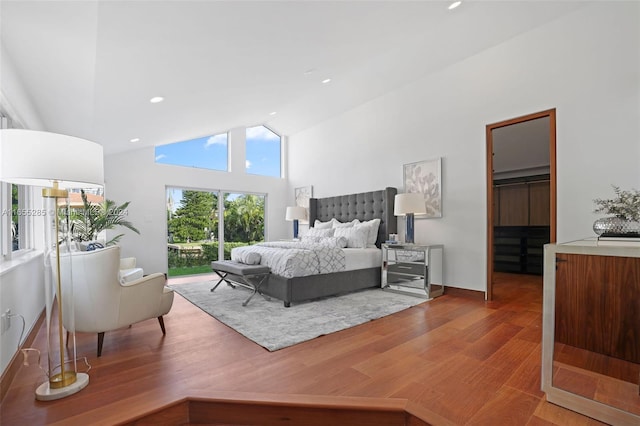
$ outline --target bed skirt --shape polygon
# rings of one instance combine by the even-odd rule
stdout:
[[[354,291],[381,286],[381,267],[370,268],[299,277],[287,278],[278,275],[272,274],[266,283],[261,286],[261,292],[267,295],[283,301],[285,306],[289,307],[291,303],[296,303],[322,297],[331,296]]]

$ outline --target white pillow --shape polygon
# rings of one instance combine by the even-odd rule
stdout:
[[[355,219],[349,222],[344,222],[346,223],[341,222],[336,219],[332,219],[333,221],[332,227],[335,228],[339,228],[352,227],[360,223],[359,219]]]
[[[377,218],[372,220],[366,221],[356,225],[356,228],[362,228],[367,229],[368,234],[367,241],[368,246],[375,246],[378,234],[379,224],[380,226],[381,219]]]
[[[325,238],[330,238],[328,237],[323,237],[308,235],[304,234],[299,240],[305,243],[317,243],[321,241],[321,240]]]
[[[338,237],[334,236],[335,237],[319,237],[317,242],[322,245],[327,245],[333,247],[344,248],[348,246],[348,239],[342,236]]]
[[[334,235],[334,229],[332,228],[324,229],[320,228],[320,229],[313,227],[314,228],[309,228],[307,232],[304,235],[304,237],[329,237]]]
[[[332,228],[333,222],[334,219],[331,220],[326,222],[322,222],[316,219],[314,223],[314,224],[313,228],[318,229],[328,229]]]
[[[334,237],[345,237],[347,240],[347,247],[352,248],[367,248],[368,229],[355,227],[334,228]]]

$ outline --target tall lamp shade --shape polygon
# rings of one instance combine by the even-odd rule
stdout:
[[[45,223],[45,289],[48,365],[48,381],[36,388],[36,399],[45,401],[59,399],[73,394],[86,387],[89,381],[88,374],[77,372],[75,340],[75,328],[73,300],[73,287],[71,270],[68,193],[66,189],[98,187],[104,184],[103,149],[99,144],[76,137],[47,132],[18,129],[1,129],[0,134],[0,181],[23,185],[45,187],[42,191],[44,205],[42,210]],[[68,336],[66,345],[63,338],[63,318]]]
[[[298,238],[299,224],[299,220],[302,220],[306,218],[306,208],[299,206],[290,206],[286,208],[286,215],[285,219],[288,221],[293,221],[293,227],[294,225],[293,234],[294,239]]]
[[[426,208],[424,195],[420,193],[405,193],[403,194],[396,194],[394,200],[394,215],[399,216],[406,216],[406,223],[405,242],[410,244],[414,243],[414,214],[426,214]]]

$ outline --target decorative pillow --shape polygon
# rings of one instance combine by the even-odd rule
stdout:
[[[327,245],[333,247],[344,248],[348,246],[348,242],[347,238],[342,236],[338,237],[334,236],[335,237],[320,237],[317,242],[322,245]]]
[[[368,229],[364,228],[360,228],[353,226],[355,227],[338,228],[334,228],[335,233],[334,234],[335,237],[345,237],[347,240],[347,247],[352,248],[367,248]]]
[[[251,265],[256,265],[260,264],[261,258],[260,253],[248,251],[249,250],[241,250],[234,253],[238,256],[234,258],[234,260],[244,264]]]
[[[349,222],[341,222],[336,219],[332,219],[333,223],[332,227],[335,228],[345,228],[352,227],[360,223],[359,219],[355,219]]]
[[[314,223],[314,224],[313,228],[318,229],[328,229],[332,228],[333,222],[334,219],[331,220],[326,222],[322,222],[316,219]]]
[[[317,243],[321,242],[324,238],[332,238],[330,237],[321,237],[319,236],[307,235],[308,233],[301,237],[300,241],[302,241],[304,243]]]
[[[368,234],[367,241],[368,246],[375,246],[375,244],[377,239],[379,226],[381,221],[379,218],[378,218],[366,221],[356,225],[356,227],[367,229]]]
[[[303,235],[306,237],[329,237],[334,235],[334,229],[332,228],[324,229],[320,228],[320,229],[313,227],[314,228],[309,228],[307,232]]]

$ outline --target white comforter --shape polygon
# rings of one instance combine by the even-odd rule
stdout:
[[[257,259],[256,254],[260,257],[259,264],[271,267],[272,273],[288,278],[341,271],[345,270],[346,265],[345,254],[341,248],[328,245],[305,242],[266,242],[248,246],[233,248],[231,252],[231,260],[242,263],[250,263]],[[253,260],[248,262],[247,259]]]

